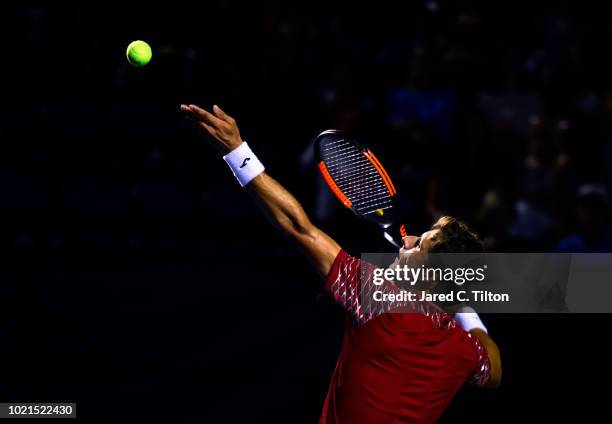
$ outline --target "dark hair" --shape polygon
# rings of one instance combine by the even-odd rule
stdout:
[[[448,216],[442,216],[432,227],[432,229],[437,229],[440,231],[433,237],[430,252],[435,253],[484,253],[484,248],[483,244],[476,234],[463,222],[455,218]]]
[[[439,230],[432,239],[430,253],[469,254],[467,255],[451,255],[450,264],[446,263],[445,266],[456,267],[464,267],[467,265],[472,268],[477,268],[483,265],[484,261],[484,248],[483,244],[477,235],[463,222],[455,218],[448,216],[442,216],[431,228]],[[457,290],[459,288],[454,284],[438,284],[433,288],[433,292],[446,294]],[[456,298],[452,301],[446,302],[437,302],[441,307],[452,306],[463,303]],[[438,262],[444,260],[437,255],[433,255],[429,260],[431,266],[441,266]],[[466,283],[461,286],[461,290],[466,290],[472,283]]]

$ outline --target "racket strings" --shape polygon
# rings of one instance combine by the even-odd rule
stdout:
[[[373,187],[370,185],[379,181],[381,179],[377,175],[373,175],[367,177],[362,180],[359,180],[354,183],[354,185],[352,181],[347,181],[347,184],[349,184],[348,190],[346,194],[352,194],[352,191],[356,193],[363,190],[367,190],[368,188]]]
[[[391,208],[393,204],[391,197],[382,177],[376,169],[360,149],[351,142],[341,139],[322,146],[322,157],[333,179],[339,188],[351,201],[355,210],[364,215],[370,214]]]

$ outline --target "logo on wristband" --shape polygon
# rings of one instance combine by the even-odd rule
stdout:
[[[238,168],[242,168],[245,167],[247,163],[250,159],[249,157],[246,157],[243,162],[241,166]]]

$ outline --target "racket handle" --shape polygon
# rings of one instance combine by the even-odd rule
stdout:
[[[383,235],[388,242],[398,249],[403,247],[403,237],[408,236],[404,224],[395,222],[385,227],[383,231]]]
[[[384,231],[383,234],[384,238],[391,244],[396,248],[399,249],[402,247],[396,240],[395,241],[392,235],[391,235],[386,231]]]

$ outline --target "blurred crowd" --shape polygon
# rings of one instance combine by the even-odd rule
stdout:
[[[605,32],[590,15],[575,16],[573,11],[559,6],[542,11],[533,8],[485,6],[481,3],[423,1],[415,8],[416,15],[389,17],[386,28],[368,33],[361,39],[355,35],[375,16],[367,15],[354,26],[332,18],[321,28],[308,28],[330,42],[325,48],[341,56],[329,61],[329,78],[315,89],[334,127],[358,134],[382,155],[398,182],[405,219],[417,234],[444,213],[459,216],[477,229],[490,251],[611,252],[609,193],[612,176],[612,90],[604,71],[610,65],[601,48]],[[331,218],[335,212],[324,188],[319,190],[318,216]],[[305,57],[317,55],[306,51]]]
[[[196,138],[176,111],[178,103],[220,104],[237,118],[245,138],[258,148],[272,173],[289,186],[321,223],[343,226],[337,209],[315,174],[309,142],[320,131],[330,127],[350,131],[376,151],[398,183],[402,212],[417,233],[443,213],[466,219],[482,236],[490,250],[610,251],[611,247],[609,196],[612,179],[612,86],[608,81],[610,66],[605,43],[612,31],[597,10],[555,3],[528,7],[512,2],[446,1],[422,0],[398,6],[338,2],[322,5],[315,2],[289,4],[273,1],[243,5],[230,1],[217,2],[201,14],[178,8],[127,6],[121,15],[110,10],[32,5],[19,9],[8,28],[16,40],[8,53],[16,59],[1,71],[7,86],[2,108],[4,138],[9,140],[2,165],[5,206],[20,219],[44,211],[74,220],[104,218],[103,229],[89,238],[116,238],[134,243],[163,226],[160,239],[198,238],[211,232],[194,223],[206,218],[221,219],[253,212],[249,209],[236,210],[230,201],[237,193],[226,189],[232,182],[214,155]],[[124,47],[134,38],[144,38],[154,46],[154,59],[147,68],[133,69],[125,62]],[[70,231],[61,225],[52,231],[48,221],[33,231],[29,223],[13,234],[16,240],[31,244],[37,230],[60,243]],[[75,236],[96,230],[84,224]],[[141,223],[143,214],[152,220],[149,227]],[[167,224],[168,215],[182,224]]]

